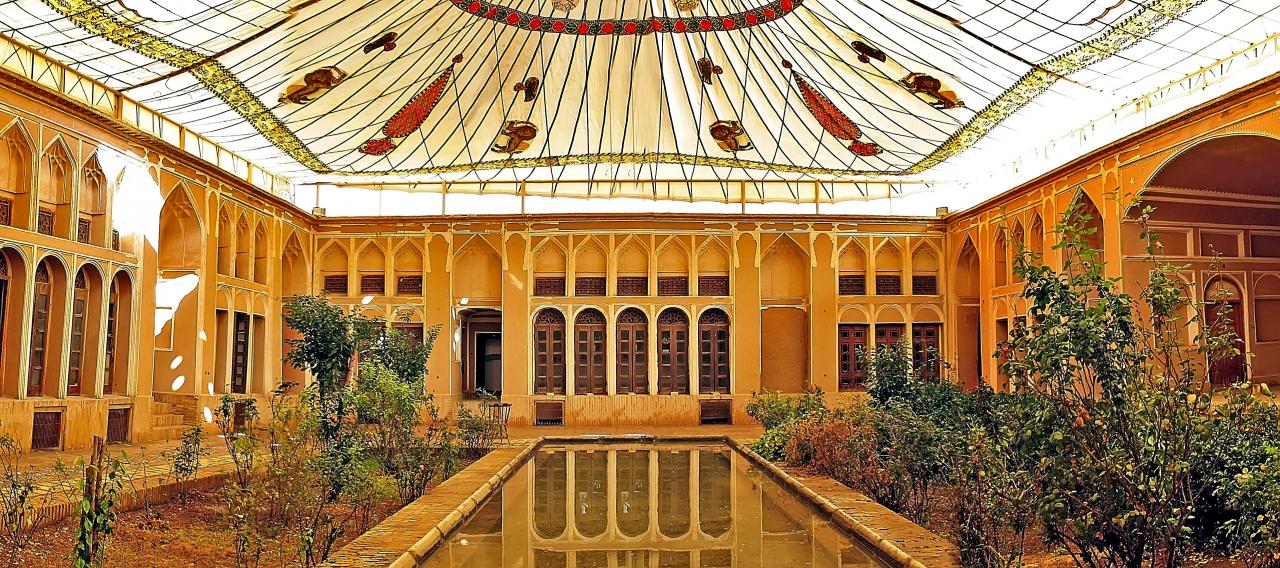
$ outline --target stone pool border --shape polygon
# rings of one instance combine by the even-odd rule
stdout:
[[[905,568],[951,568],[960,566],[957,550],[949,542],[829,478],[793,474],[761,457],[737,440],[724,435],[655,436],[639,435],[593,435],[589,436],[546,436],[533,440],[521,440],[496,449],[393,514],[336,552],[323,566],[334,568],[363,567],[415,568],[437,548],[504,482],[540,447],[550,444],[616,443],[624,442],[661,443],[725,443],[768,473],[791,491],[806,499],[835,524],[860,541],[888,563]],[[889,538],[881,533],[889,528],[905,538]]]

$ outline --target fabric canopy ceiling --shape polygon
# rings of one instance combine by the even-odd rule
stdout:
[[[1061,88],[1108,96],[1178,77],[1276,31],[1273,4],[1259,0],[426,0],[185,0],[6,0],[0,3],[0,29],[280,174],[417,175],[438,179],[551,178],[576,167],[575,179],[734,177],[784,179],[917,174],[965,150],[1045,91]]]

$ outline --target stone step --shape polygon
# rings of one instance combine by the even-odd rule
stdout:
[[[152,432],[155,436],[157,440],[174,440],[181,439],[182,435],[188,429],[186,425],[178,424],[178,425],[158,426],[152,427]]]
[[[183,425],[183,418],[181,415],[173,414],[152,414],[152,427],[175,426]]]
[[[161,402],[153,400],[151,405],[152,415],[163,414],[172,414],[172,404],[165,402]]]

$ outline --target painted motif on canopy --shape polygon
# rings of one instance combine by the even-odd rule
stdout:
[[[475,16],[534,32],[579,35],[624,35],[662,33],[695,33],[718,32],[746,28],[772,22],[795,10],[805,0],[775,0],[759,7],[721,15],[697,17],[659,17],[615,19],[581,19],[548,17],[507,7],[499,3],[482,0],[450,0],[453,6]],[[561,12],[569,12],[577,7],[577,2],[554,5]],[[684,8],[677,6],[683,12],[693,11],[692,7]]]

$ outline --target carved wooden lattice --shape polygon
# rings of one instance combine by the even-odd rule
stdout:
[[[43,395],[43,382],[46,363],[47,336],[49,323],[50,293],[50,277],[45,263],[41,262],[37,267],[35,275],[34,298],[32,312],[27,395],[33,397]]]
[[[12,207],[13,203],[11,199],[7,198],[0,198],[0,224],[7,226],[12,226]]]
[[[606,361],[606,322],[602,313],[592,308],[578,314],[575,319],[575,367],[576,375],[575,394],[607,394]]]
[[[534,354],[535,394],[565,394],[566,387],[565,346],[565,320],[563,314],[557,310],[545,307],[537,313],[534,326]]]
[[[420,294],[423,290],[422,286],[423,280],[421,276],[400,276],[397,280],[397,294]]]
[[[536,277],[534,284],[534,295],[539,296],[543,296],[558,297],[566,295],[566,278],[562,276],[556,277]]]
[[[90,243],[91,231],[92,224],[90,220],[86,219],[78,219],[77,226],[77,241],[81,243]]]
[[[668,308],[660,314],[657,321],[658,341],[658,394],[668,394],[674,392],[689,393],[688,341],[689,333],[689,321],[684,312],[674,308]]]
[[[938,295],[937,275],[916,275],[912,277],[912,291],[913,295]]]
[[[119,251],[121,247],[120,244],[120,234],[118,230],[112,230],[112,239],[111,246],[113,250]]]
[[[704,394],[715,393],[728,393],[730,384],[729,341],[729,320],[727,314],[717,308],[703,313],[698,322],[699,338],[699,366],[700,392]]]
[[[108,409],[107,428],[107,436],[106,441],[111,444],[128,442],[129,433],[129,425],[130,409],[126,408]]]
[[[360,288],[362,294],[385,295],[385,276],[381,274],[367,274],[360,277]]]
[[[699,276],[698,281],[698,294],[701,296],[728,296],[730,292],[729,276],[725,275],[720,276]]]
[[[37,231],[42,234],[49,235],[53,235],[54,231],[54,224],[55,214],[53,210],[41,208],[38,213],[37,226]]]
[[[619,276],[617,280],[617,294],[621,296],[643,296],[648,295],[648,278],[644,276]]]
[[[865,381],[865,359],[869,337],[869,324],[840,324],[838,333],[839,341],[838,365],[839,375],[839,391],[850,390]]]
[[[688,278],[684,276],[658,276],[658,296],[687,296],[689,292]]]
[[[323,280],[323,291],[327,293],[345,295],[348,293],[348,279],[347,275],[326,275]]]
[[[62,422],[62,412],[35,412],[33,415],[32,450],[49,449],[58,449],[60,445]]]
[[[839,275],[839,295],[866,295],[866,276],[860,274],[856,275],[850,274]]]
[[[913,368],[922,378],[938,378],[939,370],[941,323],[913,323],[912,331]]]
[[[898,295],[902,294],[901,275],[876,275],[876,295]]]
[[[606,293],[606,277],[577,277],[575,280],[575,289],[574,291],[576,296],[604,296]]]
[[[648,338],[647,317],[639,308],[628,308],[619,314],[617,321],[617,370],[617,392],[621,394],[629,393],[644,394],[648,393],[648,353],[647,342]]]

